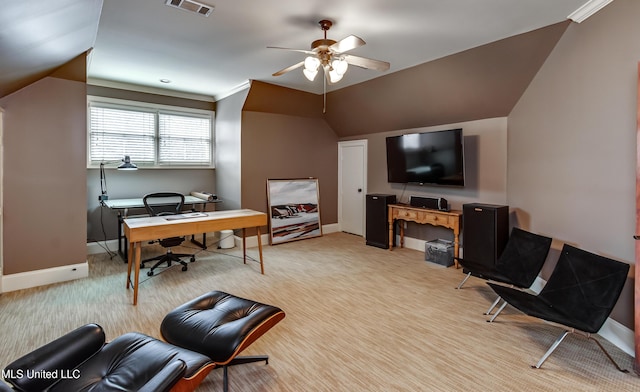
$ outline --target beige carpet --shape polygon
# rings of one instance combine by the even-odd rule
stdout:
[[[132,291],[125,289],[126,264],[105,254],[90,257],[90,278],[0,295],[0,366],[62,334],[85,323],[96,322],[106,329],[109,340],[127,331],[139,331],[159,338],[159,325],[164,315],[174,307],[207,291],[220,290],[281,307],[287,314],[286,318],[250,347],[244,354],[270,354],[270,365],[252,364],[230,368],[230,391],[600,391],[640,391],[640,378],[632,371],[632,358],[602,338],[598,338],[622,366],[631,370],[629,374],[618,372],[594,343],[570,335],[540,369],[530,368],[562,332],[560,328],[525,316],[508,307],[492,325],[482,313],[494,299],[484,281],[473,278],[460,290],[454,289],[463,276],[461,271],[425,262],[421,252],[405,249],[385,250],[367,246],[361,237],[338,233],[264,248],[265,275],[260,275],[259,264],[252,261],[244,266],[238,249],[228,250],[229,255],[199,250],[197,261],[184,273],[177,266],[150,278],[143,274],[137,307],[132,306]],[[212,371],[198,391],[221,391],[222,369]],[[151,246],[145,253],[163,250]],[[257,258],[257,251],[251,248],[248,253]]]

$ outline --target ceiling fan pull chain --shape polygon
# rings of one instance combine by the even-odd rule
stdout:
[[[323,77],[323,113],[326,113],[326,77]]]

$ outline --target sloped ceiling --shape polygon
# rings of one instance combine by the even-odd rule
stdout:
[[[374,133],[505,116],[509,114],[570,23],[562,22],[544,28],[498,41],[374,79],[370,81],[328,93],[326,99],[326,106],[321,96],[260,82],[253,82],[243,110],[313,117],[323,117],[341,138]]]
[[[30,1],[3,1],[0,11],[0,97],[3,97],[48,75],[60,67],[90,50],[95,42],[102,5],[102,0],[76,0]]]
[[[338,40],[352,34],[365,39],[366,45],[353,49],[349,54],[389,61],[392,67],[385,73],[352,67],[338,84],[327,86],[327,91],[335,91],[475,47],[563,21],[587,0],[400,0],[395,2],[363,0],[340,1],[336,0],[237,0],[233,1],[199,0],[215,8],[210,17],[204,17],[165,5],[166,0],[15,0],[3,2],[0,11],[0,96],[4,95],[45,75],[90,49],[87,74],[90,83],[121,88],[123,84],[148,89],[161,89],[170,93],[199,95],[213,101],[231,93],[252,79],[322,95],[323,85],[320,77],[311,83],[299,72],[291,72],[279,77],[272,77],[273,72],[301,61],[304,55],[298,52],[268,49],[267,45],[307,50],[312,41],[323,37],[317,21],[328,18],[334,22],[327,38]],[[160,79],[170,79],[172,83],[162,83]]]
[[[337,134],[342,137],[489,118],[507,116],[511,111],[570,23],[563,22],[551,26],[491,43],[436,60],[328,94],[325,118]]]

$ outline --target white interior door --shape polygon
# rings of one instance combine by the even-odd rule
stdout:
[[[355,141],[339,142],[339,196],[338,205],[339,223],[341,231],[363,236],[365,224],[365,203],[367,168],[367,140],[357,140]]]

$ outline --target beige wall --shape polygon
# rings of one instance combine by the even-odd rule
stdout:
[[[634,263],[635,203],[637,64],[640,59],[640,2],[633,0],[617,0],[581,24],[572,24],[509,116],[508,147],[508,203],[518,208],[518,216],[526,228],[554,237],[558,241],[553,248],[560,248],[564,242],[629,263]],[[629,327],[633,327],[633,280],[630,279],[613,314],[614,318]],[[548,265],[544,272],[548,275],[552,266]]]
[[[86,84],[82,82],[47,77],[0,100],[0,106],[5,110],[4,121],[4,205],[3,258],[5,275],[86,262],[86,236],[87,232],[86,205]]]
[[[360,138],[368,140],[368,158],[367,193],[394,194],[399,202],[408,203],[411,196],[431,197],[435,198],[442,197],[448,201],[453,209],[461,209],[463,203],[479,202],[504,205],[507,200],[507,184],[506,180],[507,164],[507,117],[497,118],[418,128],[364,135]],[[465,171],[465,187],[447,187],[426,185],[422,186],[407,184],[392,184],[387,181],[386,150],[386,137],[401,134],[449,129],[462,128],[464,137]],[[436,238],[453,239],[451,231],[447,229],[437,228],[427,225],[417,225],[410,222],[406,235],[425,240],[431,240]],[[342,140],[355,140],[359,138],[351,137]]]

